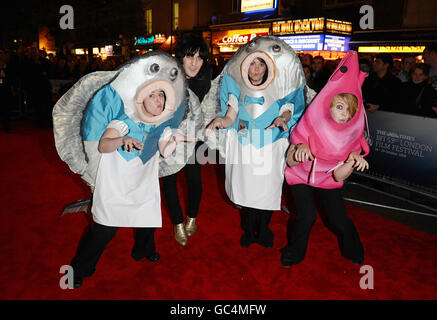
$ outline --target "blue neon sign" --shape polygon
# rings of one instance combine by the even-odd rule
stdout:
[[[152,44],[154,41],[154,37],[153,35],[151,36],[146,38],[142,37],[141,37],[137,39],[135,44],[137,45],[144,44]]]
[[[326,35],[320,34],[315,35],[292,36],[280,36],[279,38],[283,40],[295,50],[302,51],[318,51],[323,50],[324,44],[324,36]]]
[[[328,51],[332,51],[345,52],[349,51],[349,43],[351,39],[350,37],[337,36],[329,35],[325,35],[324,48],[324,50]]]
[[[351,37],[336,36],[330,35],[320,34],[316,34],[318,35],[279,36],[279,38],[285,41],[289,45],[296,51],[323,51],[321,50],[330,51],[345,52],[349,51],[349,44]]]

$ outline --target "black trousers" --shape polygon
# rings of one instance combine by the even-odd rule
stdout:
[[[194,164],[186,164],[184,168],[188,190],[187,216],[191,218],[196,218],[198,214],[202,193],[201,166],[196,159]],[[177,178],[180,171],[176,173],[162,178],[162,190],[170,215],[173,224],[176,225],[184,222],[183,212],[180,203],[177,185]],[[197,144],[195,150],[195,154],[197,153],[197,149],[201,145]]]
[[[328,223],[337,235],[341,254],[346,258],[352,260],[364,259],[364,250],[357,231],[354,224],[347,215],[341,189],[325,189],[317,188],[302,184],[290,186],[291,188],[297,211],[297,215],[290,229],[290,222],[288,233],[288,245],[280,251],[294,264],[301,262],[304,258],[306,253],[310,231],[316,220],[316,214],[315,193],[316,191],[322,203],[327,215]]]
[[[270,222],[273,211],[251,208],[247,207],[243,207],[241,214],[241,225],[244,232],[243,236],[247,242],[256,242],[264,246],[269,247],[273,247],[273,240],[274,236],[272,232],[269,227]]]
[[[106,226],[96,223],[94,223],[87,232],[75,256],[70,264],[73,268],[75,275],[81,276],[90,276],[95,272],[95,268],[99,259],[107,245],[113,238],[118,231],[118,227],[112,227]],[[131,255],[137,261],[153,254],[156,250],[154,238],[155,228],[135,228],[135,243]]]

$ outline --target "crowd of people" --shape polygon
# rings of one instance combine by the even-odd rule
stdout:
[[[419,62],[417,55],[407,55],[396,61],[390,53],[381,53],[375,56],[369,54],[361,55],[360,64],[361,69],[369,73],[363,85],[362,90],[366,108],[370,112],[380,110],[429,117],[437,117],[437,46],[431,45],[426,47],[422,55],[424,62]],[[321,56],[314,57],[309,54],[304,54],[299,56],[303,65],[308,86],[318,92],[323,88],[333,71],[341,60],[326,60]]]
[[[21,107],[25,102],[27,111],[35,120],[38,125],[44,127],[51,126],[51,109],[58,98],[73,84],[84,75],[96,71],[104,71],[113,70],[125,62],[131,59],[134,53],[128,56],[111,56],[104,60],[100,57],[94,57],[90,58],[85,55],[63,54],[55,55],[36,48],[20,46],[14,51],[0,48],[0,92],[2,99],[2,116],[4,130],[8,130],[13,106]],[[405,55],[402,60],[394,59],[389,53],[382,53],[375,56],[369,54],[361,55],[360,64],[364,70],[369,70],[369,75],[362,87],[366,107],[368,111],[380,110],[431,117],[437,117],[437,52],[436,45],[429,45],[422,55],[425,63],[418,63],[418,57],[414,55]],[[303,66],[308,86],[317,92],[321,90],[338,64],[340,60],[326,60],[321,56],[314,57],[310,54],[299,54]],[[216,64],[212,62],[213,78],[219,74],[224,66],[224,59],[218,59]],[[50,80],[70,80],[64,87],[54,91]]]
[[[4,130],[8,131],[10,119],[14,116],[13,112],[22,113],[18,116],[30,117],[35,120],[36,124],[41,127],[51,127],[51,111],[53,106],[62,94],[79,79],[90,72],[113,70],[126,61],[131,59],[127,56],[114,56],[104,60],[100,57],[89,58],[84,55],[63,54],[55,55],[33,47],[25,47],[21,45],[15,50],[0,49],[1,87],[0,91],[2,102],[2,117]],[[61,80],[66,84],[59,90],[53,91],[53,80]]]

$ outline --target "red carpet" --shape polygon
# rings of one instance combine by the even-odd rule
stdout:
[[[280,250],[286,243],[286,226],[289,216],[283,212],[275,212],[270,226],[275,235],[274,249],[265,249],[256,244],[247,249],[240,248],[239,241],[241,234],[239,212],[223,198],[223,178],[212,164],[202,167],[204,191],[198,222],[199,229],[184,248],[173,240],[172,224],[163,205],[163,228],[156,231],[156,241],[161,260],[154,264],[147,261],[135,262],[130,256],[133,240],[133,229],[120,229],[104,253],[93,276],[85,279],[81,289],[63,290],[59,287],[60,267],[69,263],[74,254],[80,239],[89,224],[89,216],[79,213],[58,217],[66,203],[89,197],[89,188],[58,158],[51,129],[38,129],[27,123],[12,123],[10,133],[0,132],[1,164],[1,230],[0,299],[261,299],[437,299],[437,237],[411,228],[372,213],[347,205],[348,213],[357,226],[365,249],[366,263],[374,269],[374,290],[360,289],[360,268],[340,256],[336,238],[325,226],[319,217],[312,230],[306,260],[288,270],[280,266]],[[180,179],[182,189],[185,180]]]

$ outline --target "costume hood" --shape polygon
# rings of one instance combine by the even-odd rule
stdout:
[[[355,151],[360,153],[362,149],[367,156],[369,148],[364,136],[364,125],[367,120],[362,97],[361,87],[367,74],[359,70],[358,55],[356,51],[349,51],[339,64],[324,87],[312,102],[291,134],[291,142],[295,145],[301,143],[308,144],[313,155],[317,158],[330,161],[345,161],[351,151]],[[330,112],[330,104],[334,96],[342,93],[349,93],[355,95],[358,100],[358,109],[353,118],[345,123],[336,123],[332,118]]]

